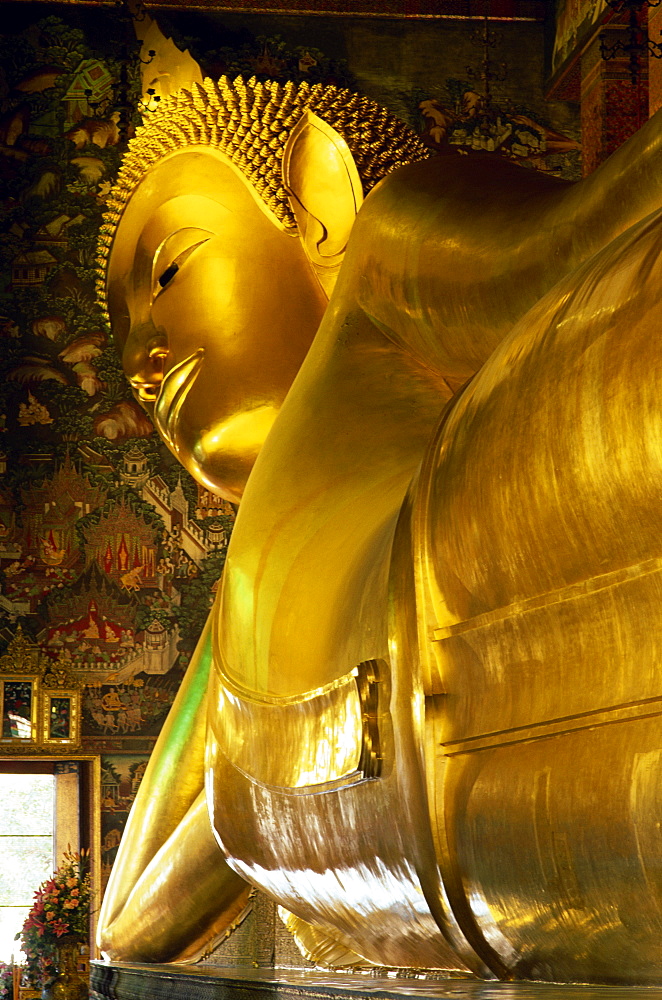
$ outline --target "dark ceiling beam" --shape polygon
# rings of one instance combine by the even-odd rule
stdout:
[[[549,0],[251,0],[169,0],[157,3],[146,2],[147,9],[156,14],[161,10],[190,10],[210,12],[293,15],[420,19],[482,20],[487,13],[489,20],[519,21],[544,21],[546,16]],[[115,0],[50,0],[57,3],[75,6],[115,7]],[[31,2],[31,0],[15,0],[15,2]]]

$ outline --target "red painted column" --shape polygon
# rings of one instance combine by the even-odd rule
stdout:
[[[662,60],[649,54],[648,65],[649,89],[649,116],[662,107]],[[648,9],[648,36],[651,41],[662,45],[662,5]]]
[[[627,26],[611,22],[603,27],[593,38],[581,56],[581,113],[583,160],[583,174],[588,175],[641,126],[648,119],[648,57],[646,51],[642,52],[640,63],[640,73],[636,83],[632,84],[628,54],[621,54],[611,59],[602,59],[599,34],[604,32],[608,46],[620,40],[627,45],[629,38]]]

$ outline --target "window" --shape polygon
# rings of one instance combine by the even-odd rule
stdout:
[[[28,771],[24,773],[0,773],[0,858],[0,960],[9,961],[13,953],[19,958],[20,943],[14,940],[31,906],[33,895],[39,884],[51,874],[53,869],[53,839],[55,778],[51,767],[51,774]]]

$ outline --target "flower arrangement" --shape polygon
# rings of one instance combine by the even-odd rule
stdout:
[[[90,894],[89,852],[84,850],[77,854],[69,851],[64,854],[64,859],[51,878],[42,883],[35,893],[32,907],[20,933],[21,947],[26,956],[27,977],[32,984],[44,986],[55,978],[58,948],[68,942],[86,942],[89,934]]]
[[[13,965],[0,961],[0,1000],[13,1000]]]

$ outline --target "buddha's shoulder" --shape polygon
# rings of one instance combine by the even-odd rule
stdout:
[[[367,197],[359,217],[365,221],[387,218],[392,215],[402,218],[413,212],[420,219],[420,212],[436,202],[476,207],[505,199],[542,195],[566,189],[572,183],[537,171],[528,169],[495,154],[479,154],[467,156],[449,153],[429,157],[423,160],[394,167],[373,189]]]

